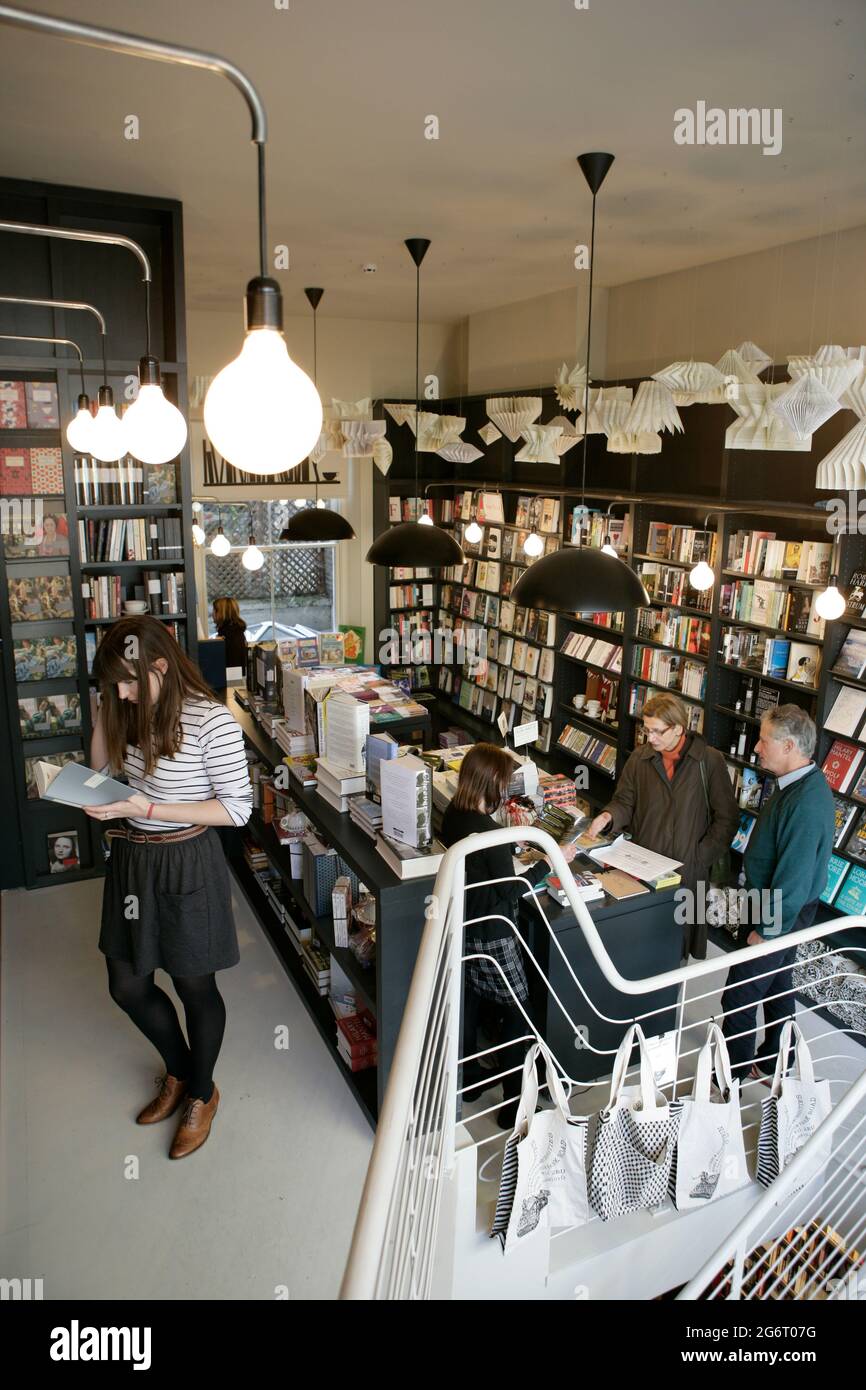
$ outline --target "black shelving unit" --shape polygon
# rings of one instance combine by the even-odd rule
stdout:
[[[0,638],[2,642],[2,708],[0,718],[8,756],[0,760],[0,792],[10,815],[0,865],[3,887],[57,885],[104,872],[99,829],[81,811],[26,798],[24,758],[88,748],[91,730],[85,632],[107,625],[112,619],[86,619],[82,595],[83,577],[120,571],[131,586],[142,569],[183,571],[187,613],[162,616],[186,623],[186,648],[195,660],[198,640],[193,616],[196,602],[191,533],[191,478],[188,446],[176,464],[178,501],[164,505],[134,504],[78,507],[74,479],[74,457],[64,430],[75,413],[80,385],[78,361],[60,346],[21,343],[21,351],[0,356],[0,379],[51,382],[57,387],[60,429],[0,430],[0,447],[59,447],[63,465],[63,492],[45,502],[66,514],[70,556],[53,559],[4,560],[0,582]],[[176,201],[0,179],[0,216],[9,220],[125,233],[144,247],[154,269],[151,296],[152,350],[160,358],[166,393],[188,417],[182,211]],[[0,259],[8,293],[23,283],[32,297],[93,302],[105,316],[108,333],[108,379],[117,401],[125,399],[126,379],[138,373],[138,360],[144,350],[144,292],[138,260],[117,248],[0,233]],[[78,542],[78,519],[163,515],[181,517],[184,556],[171,562],[82,563]],[[81,344],[88,392],[93,398],[102,379],[101,343],[92,316],[39,307],[3,305],[4,332],[71,338]],[[58,572],[69,574],[73,608],[72,618],[11,624],[8,580]],[[57,635],[77,638],[77,675],[61,682],[16,683],[13,639]],[[83,718],[80,735],[23,741],[17,715],[18,698],[64,692],[78,694]],[[81,866],[76,872],[49,873],[46,835],[66,828],[77,832]]]

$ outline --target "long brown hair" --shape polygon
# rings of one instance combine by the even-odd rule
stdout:
[[[195,695],[215,700],[215,695],[169,630],[156,617],[126,617],[113,625],[98,647],[94,660],[93,673],[100,685],[102,722],[111,771],[116,772],[122,769],[128,744],[137,746],[144,755],[145,775],[151,774],[160,756],[174,757],[182,740],[180,720],[183,699]],[[149,674],[158,658],[164,658],[167,667],[156,704],[151,700]],[[120,699],[116,683],[138,681],[138,700],[134,702]]]
[[[460,769],[458,784],[452,803],[456,810],[467,811],[483,811],[487,808],[495,809],[503,802],[516,765],[513,758],[503,749],[494,744],[481,742],[472,746],[464,757]]]
[[[214,599],[213,604],[213,611],[215,623],[218,630],[229,623],[235,623],[242,624],[242,620],[237,600],[232,597],[222,596]]]

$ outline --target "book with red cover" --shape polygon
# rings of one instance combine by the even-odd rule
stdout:
[[[355,1059],[375,1054],[377,1050],[377,1040],[375,1030],[370,1021],[371,1016],[367,1010],[361,1013],[337,1019],[338,1034],[342,1035],[342,1047]]]
[[[23,495],[32,496],[30,453],[29,449],[2,447],[0,451],[0,494],[7,496]]]
[[[846,792],[853,781],[863,757],[863,750],[837,739],[833,743],[822,765],[822,770],[831,789],[837,792]]]
[[[0,382],[0,429],[27,429],[26,399],[23,381],[15,381],[5,380]]]

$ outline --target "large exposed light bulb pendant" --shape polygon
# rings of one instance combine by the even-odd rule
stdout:
[[[246,335],[240,355],[218,373],[208,391],[204,405],[204,424],[212,445],[232,466],[254,474],[271,475],[296,467],[308,456],[321,434],[323,418],[321,401],[312,379],[290,359],[282,329],[282,295],[277,281],[266,277],[257,277],[249,282],[245,299]]]
[[[78,397],[78,408],[77,413],[67,426],[66,435],[70,447],[78,454],[89,454],[92,428],[94,420],[90,407],[89,397],[83,391]]]
[[[90,440],[88,452],[100,462],[115,462],[126,453],[124,426],[115,411],[113,393],[111,387],[104,385],[99,388],[98,397],[98,409],[90,429]]]
[[[142,463],[149,464],[167,463],[177,458],[185,445],[187,437],[187,425],[180,411],[165,398],[162,388],[159,360],[152,356],[145,356],[140,359],[138,396],[122,418],[127,450]]]
[[[222,557],[228,554],[231,548],[230,543],[224,533],[221,524],[217,532],[212,541],[210,547],[211,551],[215,556]]]

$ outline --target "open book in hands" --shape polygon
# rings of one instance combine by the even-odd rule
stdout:
[[[69,763],[61,767],[38,760],[33,771],[39,798],[75,807],[95,807],[128,800],[130,795],[130,788],[125,784],[76,762]]]

